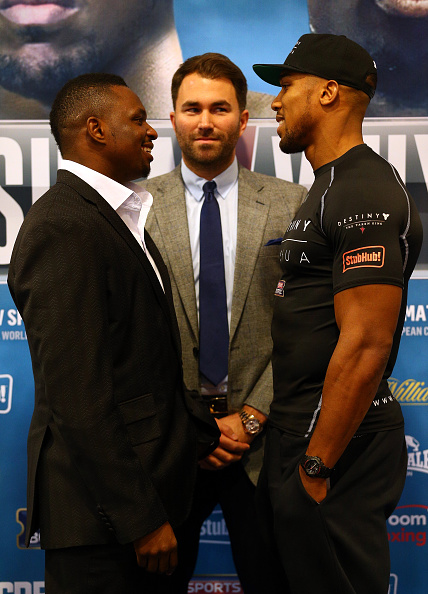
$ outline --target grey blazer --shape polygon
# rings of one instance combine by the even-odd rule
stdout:
[[[252,172],[239,166],[239,182],[237,244],[231,319],[229,351],[228,400],[230,412],[239,411],[243,404],[250,405],[267,415],[273,395],[273,387],[271,363],[271,323],[275,289],[281,274],[279,259],[279,245],[266,246],[267,241],[282,237],[307,192],[304,187],[272,177]],[[148,180],[145,185],[147,189],[154,197],[154,203],[148,218],[146,227],[161,253],[170,274],[173,296],[181,337],[185,384],[189,390],[200,390],[198,366],[199,346],[198,321],[192,260],[185,202],[184,185],[179,166],[170,173]],[[262,461],[263,438],[259,437],[254,440],[250,452],[242,459],[247,472],[253,482],[257,481]]]

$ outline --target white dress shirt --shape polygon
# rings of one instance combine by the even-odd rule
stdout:
[[[224,258],[228,319],[230,329],[234,275],[236,254],[238,205],[238,164],[236,158],[234,162],[222,173],[213,179],[217,185],[215,193],[219,205],[222,229],[222,235]],[[199,279],[200,257],[200,216],[203,203],[203,186],[207,180],[196,175],[182,161],[181,166],[182,177],[185,185],[185,197],[194,274],[197,308],[199,317]]]
[[[105,201],[114,209],[129,229],[144,251],[155,272],[163,290],[164,289],[160,274],[155,263],[146,246],[144,236],[144,228],[148,214],[153,203],[153,198],[151,194],[140,186],[130,182],[125,186],[106,176],[83,165],[70,160],[62,160],[59,168],[69,171],[80,178],[100,194]]]

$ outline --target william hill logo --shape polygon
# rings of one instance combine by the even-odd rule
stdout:
[[[403,405],[428,405],[428,388],[423,381],[418,381],[414,379],[407,379],[400,383],[398,379],[390,377],[388,381],[389,387],[393,395],[398,402]]]

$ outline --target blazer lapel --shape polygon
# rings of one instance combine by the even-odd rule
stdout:
[[[165,292],[164,293],[168,304],[171,323],[173,334],[177,349],[181,356],[181,343],[178,325],[175,312],[173,300],[170,280],[167,268],[158,249],[146,229],[145,231],[145,239],[148,250],[153,259],[161,277]]]
[[[175,282],[179,296],[195,338],[197,340],[199,335],[192,259],[186,209],[184,189],[179,166],[172,173],[168,181],[163,183],[161,195],[155,201],[153,205],[154,212],[164,244],[170,270]]]
[[[244,308],[253,274],[262,245],[265,227],[268,219],[270,204],[267,198],[262,192],[263,186],[256,185],[253,179],[248,177],[245,169],[240,168],[238,182],[239,183],[237,244],[231,317],[230,342],[232,341]]]
[[[78,177],[67,171],[59,170],[58,173],[57,181],[69,185],[80,193],[83,198],[91,202],[95,205],[102,216],[110,223],[121,237],[125,240],[129,247],[134,253],[144,269],[152,285],[153,289],[173,331],[174,337],[176,336],[176,331],[174,326],[175,316],[172,318],[169,304],[166,295],[161,286],[154,270],[144,251],[121,218],[101,196],[98,192]],[[148,248],[156,264],[160,269],[165,268],[160,254],[156,251],[156,261],[153,256],[152,251]],[[161,277],[164,283],[165,291],[171,291],[169,279],[166,282],[167,271],[163,270]],[[150,237],[151,247],[155,246]]]

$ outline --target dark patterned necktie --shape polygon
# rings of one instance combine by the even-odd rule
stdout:
[[[222,235],[219,205],[214,194],[216,184],[213,180],[205,183],[203,187],[204,197],[200,220],[200,263],[199,286],[199,325],[200,355],[199,367],[201,372],[212,384],[217,385],[225,378],[228,372],[228,355],[229,337],[224,262]]]

